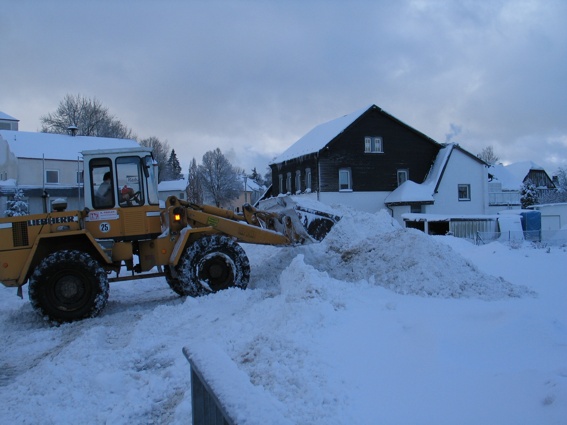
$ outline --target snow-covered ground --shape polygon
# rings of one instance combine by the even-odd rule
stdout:
[[[0,330],[2,341],[0,356],[0,424],[186,424],[191,422],[190,367],[181,350],[186,347],[241,423],[344,424],[567,424],[567,247],[491,243],[480,247],[453,237],[431,237],[411,229],[400,229],[385,212],[370,214],[343,209],[343,218],[322,243],[297,248],[243,245],[250,258],[252,273],[249,290],[230,290],[197,299],[176,297],[162,278],[119,283],[111,285],[110,301],[100,317],[53,328],[34,313],[26,297],[18,299],[14,288],[0,288]]]

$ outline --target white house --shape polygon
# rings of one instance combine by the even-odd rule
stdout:
[[[489,168],[489,212],[495,213],[504,209],[516,209],[521,208],[521,201],[520,201],[522,185],[529,180],[535,185],[539,194],[542,195],[551,190],[556,190],[555,185],[543,167],[530,161],[523,161],[504,166],[501,164],[494,165]]]
[[[0,130],[12,130],[16,131],[18,130],[18,126],[19,120],[11,116],[0,111]]]
[[[0,216],[5,212],[7,200],[14,194],[16,189],[22,189],[28,200],[30,213],[40,213],[51,210],[50,201],[59,198],[66,198],[69,209],[83,209],[83,167],[81,154],[82,150],[97,149],[104,149],[140,146],[135,140],[65,135],[48,133],[25,132],[14,130],[0,130]]]
[[[183,176],[183,178],[178,180],[165,181],[161,181],[158,185],[158,193],[160,201],[164,201],[170,196],[175,196],[181,200],[187,200],[187,186],[188,182],[186,176]]]
[[[393,211],[393,217],[402,222],[403,215],[408,213],[439,214],[459,216],[468,215],[481,215],[486,214],[488,192],[486,164],[456,144],[448,144],[439,151],[432,167],[422,184],[407,180],[385,198],[385,205]],[[415,205],[419,206],[419,211],[415,211]]]

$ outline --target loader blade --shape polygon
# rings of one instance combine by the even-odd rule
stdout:
[[[301,197],[283,196],[284,197],[270,198],[260,202],[259,207],[262,210],[280,214],[288,217],[292,224],[293,230],[297,237],[293,237],[294,242],[303,237],[302,243],[318,242],[324,239],[333,226],[340,220],[340,216],[333,212],[331,208],[317,201],[306,199]]]

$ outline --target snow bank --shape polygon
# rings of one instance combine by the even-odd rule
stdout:
[[[338,207],[342,218],[322,243],[296,247],[243,245],[251,261],[251,280],[248,290],[231,289],[200,298],[178,298],[161,278],[112,284],[107,307],[100,317],[52,328],[33,312],[24,290],[24,301],[16,296],[15,288],[0,288],[0,334],[4,344],[0,356],[0,423],[175,424],[191,423],[190,369],[181,348],[189,348],[220,397],[241,423],[356,424],[476,425],[481,424],[564,424],[567,416],[567,327],[565,271],[567,248],[536,249],[527,244],[512,247],[498,243],[479,247],[452,237],[431,237],[413,230],[403,230],[383,211],[371,215]]]
[[[374,214],[358,212],[354,213],[345,210],[341,221],[337,223],[322,243],[306,255],[306,262],[321,270],[326,270],[333,278],[350,282],[364,280],[376,285],[382,286],[397,293],[446,298],[472,297],[488,300],[512,297],[532,296],[536,294],[524,286],[514,285],[501,278],[488,275],[482,272],[450,247],[414,229],[403,229],[384,211]]]

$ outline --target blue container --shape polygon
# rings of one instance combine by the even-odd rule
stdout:
[[[526,240],[537,241],[541,241],[541,212],[536,210],[531,211],[523,211],[520,213],[521,219],[522,228],[524,232],[524,236]]]

